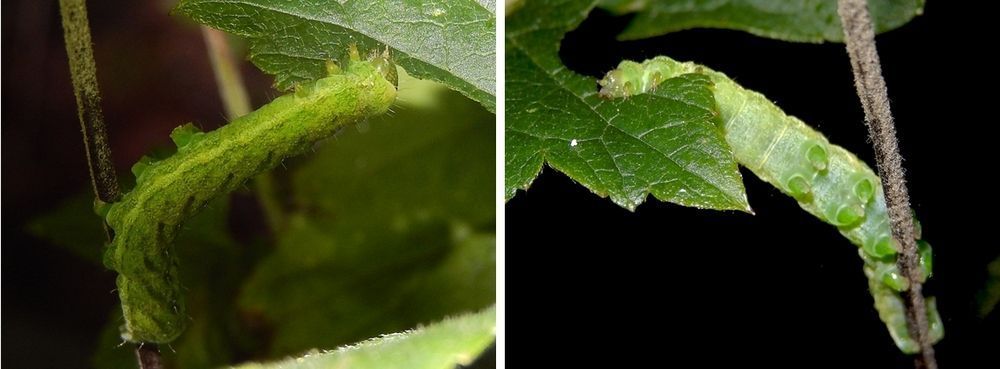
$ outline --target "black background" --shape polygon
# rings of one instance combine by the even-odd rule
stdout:
[[[562,174],[546,167],[528,191],[520,193],[506,204],[507,351],[513,366],[531,362],[559,367],[575,363],[619,367],[675,366],[684,367],[714,367],[724,364],[771,367],[912,367],[912,359],[898,353],[873,307],[857,251],[838,231],[807,214],[793,200],[741,169],[750,202],[757,215],[690,209],[650,199],[633,213],[595,195]],[[984,320],[976,316],[976,293],[983,288],[987,277],[986,265],[1000,254],[995,235],[995,121],[995,30],[990,29],[992,10],[967,8],[984,2],[929,1],[922,17],[877,39],[907,171],[912,204],[923,223],[924,236],[935,248],[935,273],[924,292],[937,298],[947,335],[936,347],[941,368],[1000,367],[1000,326],[997,311]],[[641,60],[658,55],[702,63],[765,95],[868,163],[874,162],[844,45],[788,43],[725,30],[691,30],[639,41],[621,42],[614,40],[630,19],[597,11],[563,40],[560,54],[565,63],[578,73],[598,77],[624,59]],[[566,350],[553,350],[554,342],[571,342]]]

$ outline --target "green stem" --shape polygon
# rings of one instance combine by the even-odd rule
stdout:
[[[225,33],[205,26],[201,26],[202,33],[205,40],[221,98],[225,106],[227,117],[231,120],[250,113],[251,105],[244,83],[228,43]],[[254,181],[257,195],[262,206],[269,225],[272,230],[276,230],[280,228],[285,220],[281,204],[277,199],[272,173],[268,171],[256,177]]]
[[[219,93],[225,106],[227,117],[231,120],[247,114],[251,111],[250,101],[243,81],[232,55],[225,33],[205,26],[200,26],[206,44],[218,87]]]

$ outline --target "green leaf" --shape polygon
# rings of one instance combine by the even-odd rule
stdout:
[[[668,80],[661,85],[661,94],[639,96],[625,100],[604,100],[597,95],[597,80],[569,71],[558,58],[559,40],[584,19],[594,5],[579,1],[528,1],[523,8],[507,18],[506,51],[506,198],[511,199],[518,189],[527,189],[545,163],[569,176],[600,196],[609,196],[617,205],[632,210],[652,193],[657,199],[700,208],[750,210],[736,163],[722,134],[709,78],[692,74]]]
[[[266,364],[247,364],[236,368],[240,369],[296,369],[319,368],[388,369],[451,369],[461,365],[468,365],[491,344],[494,338],[496,322],[495,308],[491,307],[483,311],[445,320],[422,328],[406,332],[386,335],[332,351],[306,355],[302,357]]]
[[[272,325],[271,355],[287,356],[314,347],[335,347],[382,333],[404,330],[445,315],[483,308],[495,302],[494,188],[494,116],[477,104],[447,90],[434,108],[405,108],[392,117],[378,119],[329,141],[305,163],[295,167],[289,186],[294,196],[287,226],[276,235],[277,248],[260,263],[242,291],[240,306]]]
[[[188,328],[172,345],[172,350],[164,350],[164,356],[179,368],[207,368],[230,363],[247,342],[249,334],[246,322],[240,320],[237,308],[238,291],[250,274],[252,265],[259,259],[257,250],[264,246],[256,242],[242,244],[235,241],[230,233],[228,220],[230,215],[230,197],[223,197],[213,201],[200,213],[188,221],[183,231],[177,236],[175,249],[180,259],[180,277],[187,292],[185,296],[187,311],[191,318]]]
[[[978,308],[978,316],[984,319],[993,311],[1000,301],[1000,257],[996,257],[987,267],[988,273],[987,279],[982,289],[978,292],[976,297]]]
[[[641,39],[693,28],[719,28],[741,30],[760,36],[789,41],[807,42],[842,41],[843,33],[837,13],[837,0],[601,0],[601,6],[615,14],[636,13],[635,17],[619,37],[625,40]],[[901,27],[923,11],[924,0],[869,0],[869,6],[878,33]]]
[[[231,0],[182,0],[175,10],[201,23],[248,38],[251,61],[267,73],[275,74],[278,89],[288,89],[301,82],[326,76],[325,61],[330,60],[343,60],[349,44],[357,44],[360,50],[379,51],[386,47],[390,49],[395,62],[416,77],[439,81],[475,100],[491,111],[495,110],[495,2],[482,0],[467,0],[404,2],[392,0],[348,1]]]
[[[30,233],[55,245],[63,247],[86,260],[100,265],[101,257],[106,241],[101,217],[94,213],[94,194],[88,190],[66,200],[50,212],[41,215],[29,222],[26,228]]]

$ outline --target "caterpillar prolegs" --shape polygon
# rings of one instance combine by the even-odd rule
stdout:
[[[843,235],[859,248],[859,254],[864,261],[864,269],[879,314],[900,351],[910,353],[918,352],[920,348],[907,332],[904,305],[899,292],[908,290],[910,281],[901,274],[896,265],[897,242],[892,238],[881,184],[875,173],[864,163],[845,149],[829,143],[825,137],[798,119],[787,115],[761,94],[742,88],[723,74],[692,63],[683,63],[661,56],[640,63],[624,61],[600,81],[600,96],[607,98],[622,98],[652,91],[664,80],[686,73],[700,73],[711,77],[725,137],[736,160],[760,178],[797,200],[801,207],[821,220],[837,227]],[[943,327],[933,299],[929,298],[927,304],[931,341],[936,342],[943,337]],[[918,240],[922,282],[932,274],[932,252],[928,242]]]
[[[386,112],[396,98],[396,70],[386,52],[363,61],[352,46],[349,61],[343,69],[332,63],[328,64],[329,76],[298,87],[296,92],[279,97],[263,107],[212,132],[202,133],[190,124],[176,128],[170,136],[178,148],[175,155],[160,161],[142,160],[132,168],[136,178],[136,187],[107,209],[106,222],[114,231],[114,236],[105,253],[104,264],[118,273],[117,286],[124,314],[123,339],[134,342],[165,343],[172,341],[183,331],[187,320],[178,273],[178,261],[173,250],[174,239],[183,223],[211,200],[233,190],[262,171],[275,167],[285,158],[303,153],[316,142],[332,135],[342,127]]]

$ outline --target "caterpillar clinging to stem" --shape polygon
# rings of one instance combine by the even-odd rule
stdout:
[[[916,353],[921,347],[908,333],[905,308],[899,292],[909,289],[909,280],[901,274],[896,265],[897,242],[892,238],[881,184],[877,176],[867,165],[845,149],[829,143],[825,137],[798,119],[787,115],[761,94],[743,88],[723,74],[692,63],[683,63],[661,56],[640,63],[625,61],[599,81],[601,97],[621,98],[654,91],[655,87],[665,80],[685,73],[700,73],[708,76],[714,84],[713,90],[720,114],[722,130],[736,160],[760,178],[797,200],[802,208],[826,223],[836,226],[846,238],[859,247],[859,254],[864,261],[864,271],[880,317],[886,325],[897,347],[903,352]],[[943,337],[943,327],[933,299],[927,299],[931,341],[936,342]],[[929,243],[919,240],[921,282],[931,275],[932,255]]]
[[[177,128],[170,134],[178,150],[173,156],[159,161],[144,159],[132,167],[136,178],[136,187],[107,209],[106,220],[115,235],[104,255],[105,266],[118,272],[117,287],[124,315],[122,338],[132,342],[167,343],[175,339],[184,329],[187,320],[178,273],[178,261],[173,250],[174,240],[182,224],[208,202],[233,190],[254,176],[277,165],[285,158],[303,153],[318,141],[331,136],[343,127],[386,112],[396,98],[396,70],[387,52],[362,60],[352,45],[349,60],[343,70],[331,61],[328,65],[329,76],[298,87],[294,93],[279,97],[263,107],[212,132],[202,133],[189,124]]]

